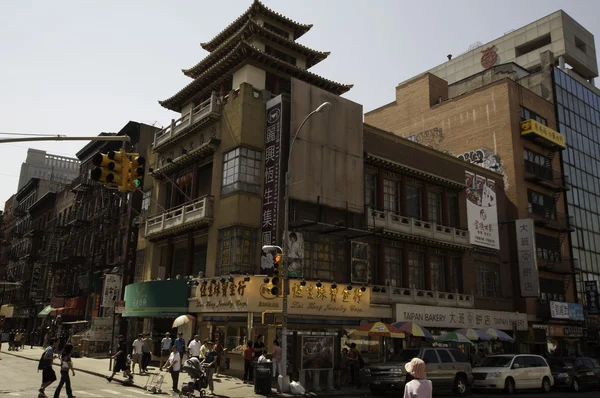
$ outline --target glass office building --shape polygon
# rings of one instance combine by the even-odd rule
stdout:
[[[571,235],[572,255],[578,262],[575,276],[580,303],[584,303],[583,286],[582,281],[591,280],[600,281],[600,95],[600,91],[581,79],[577,79],[555,66],[553,73],[557,121],[560,132],[566,136],[567,148],[562,155],[564,174],[569,176],[571,189],[567,192],[568,214],[573,217],[575,230]]]

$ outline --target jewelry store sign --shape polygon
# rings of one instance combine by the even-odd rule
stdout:
[[[304,285],[298,280],[290,281],[291,286],[288,298],[288,313],[295,315],[321,315],[365,318],[372,317],[376,318],[391,317],[391,308],[387,306],[371,306],[370,287],[363,292],[359,287],[353,287],[349,290],[347,285],[336,285],[331,283],[307,281]],[[282,297],[272,296],[270,283],[264,283],[263,277],[255,276],[250,277],[237,277],[230,279],[223,279],[203,280],[196,289],[196,297],[190,298],[189,311],[193,313],[212,313],[261,312],[267,310],[282,310]]]
[[[397,304],[395,322],[413,322],[425,327],[435,327],[456,329],[465,328],[478,328],[483,329],[492,328],[500,330],[513,330],[513,324],[519,330],[527,331],[527,314],[513,312],[491,311],[445,307]]]

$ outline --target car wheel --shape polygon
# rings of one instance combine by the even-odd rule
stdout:
[[[550,381],[548,377],[544,377],[542,381],[542,392],[547,393],[549,393],[551,390],[551,385]]]
[[[457,375],[455,379],[454,386],[454,393],[459,396],[463,396],[467,394],[468,386],[467,387],[467,382],[465,376],[461,375]]]
[[[385,389],[378,388],[372,387],[370,388],[372,395],[377,396],[383,396],[385,393]]]
[[[580,390],[580,384],[578,379],[576,378],[574,378],[572,382],[571,387],[574,392],[579,392]]]
[[[515,383],[513,379],[511,378],[507,378],[505,382],[505,392],[507,395],[511,395],[515,393]]]

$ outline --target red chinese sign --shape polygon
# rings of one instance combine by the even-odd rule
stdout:
[[[488,69],[495,65],[497,61],[498,56],[494,45],[482,51],[481,61],[480,61],[483,68]]]

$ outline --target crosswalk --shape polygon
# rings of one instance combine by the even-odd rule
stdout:
[[[156,398],[162,396],[169,396],[169,394],[163,392],[162,394],[153,394],[142,390],[132,389],[128,389],[123,391],[110,389],[102,389],[93,392],[85,391],[78,391],[74,390],[72,395],[78,396],[82,398],[84,397],[107,398],[113,397],[124,398],[138,398],[141,396],[154,397]],[[32,393],[18,392],[6,393],[7,396],[15,396],[30,397]]]

